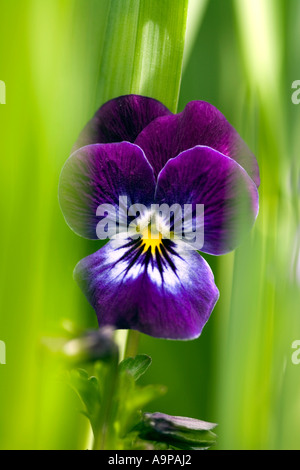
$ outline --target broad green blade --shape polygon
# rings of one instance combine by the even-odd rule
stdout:
[[[162,101],[171,111],[175,112],[177,107],[181,77],[186,25],[188,0],[177,1],[171,0],[124,0],[121,1],[111,0],[107,6],[107,15],[106,30],[100,62],[99,73],[99,84],[97,98],[97,103],[101,104],[110,99],[123,94],[133,93],[152,97]]]

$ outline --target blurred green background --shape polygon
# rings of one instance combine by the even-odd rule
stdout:
[[[206,257],[214,270],[221,297],[201,337],[193,342],[171,342],[143,336],[138,351],[152,355],[153,365],[142,382],[167,384],[168,395],[155,402],[149,410],[198,418],[218,423],[218,449],[300,449],[300,366],[292,363],[292,342],[300,338],[300,107],[292,104],[292,82],[300,79],[300,0],[190,0],[187,38],[178,110],[182,110],[188,101],[196,99],[206,100],[217,106],[240,133],[257,156],[261,168],[260,214],[252,234],[236,252],[219,258]],[[109,7],[119,5],[126,0],[0,0],[0,79],[6,83],[7,103],[0,106],[1,181],[0,282],[0,339],[6,343],[7,365],[0,365],[0,449],[68,449],[85,448],[87,422],[78,412],[79,401],[59,377],[60,366],[40,347],[41,338],[58,332],[62,319],[68,318],[82,326],[96,326],[95,316],[72,279],[73,268],[82,257],[95,251],[99,242],[87,242],[75,235],[64,222],[57,200],[57,188],[60,171],[80,130],[111,91],[104,89],[101,67],[104,48],[108,57],[110,44],[105,41],[109,19]]]

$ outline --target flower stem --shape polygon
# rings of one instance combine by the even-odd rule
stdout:
[[[125,358],[131,357],[135,357],[137,355],[139,342],[140,337],[140,333],[137,331],[133,330],[129,330],[128,332],[127,341],[125,352]]]
[[[110,450],[114,448],[114,441],[113,416],[115,399],[115,395],[118,379],[119,350],[111,359],[110,363],[106,367],[106,371],[105,376],[97,377],[99,382],[103,387],[103,392],[101,402],[101,408],[99,414],[97,428],[94,432],[94,439],[93,450]],[[129,330],[127,336],[124,358],[137,356],[140,333],[133,330]],[[98,376],[97,372],[97,367],[94,375]]]
[[[119,358],[120,362],[124,359],[125,355],[126,345],[127,345],[127,341],[129,330],[116,330],[115,332],[114,339],[119,349]]]
[[[97,429],[95,432],[94,439],[93,450],[112,450],[114,447],[113,415],[115,394],[118,378],[118,370],[119,356],[117,352],[112,358],[107,367],[105,377],[98,377],[99,383],[103,384],[103,393],[101,403],[101,407],[99,415]]]

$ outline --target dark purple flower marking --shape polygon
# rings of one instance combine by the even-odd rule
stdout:
[[[78,235],[97,240],[98,205],[109,204],[117,209],[120,196],[128,198],[128,205],[141,204],[148,208],[152,203],[173,205],[204,204],[204,244],[201,251],[215,255],[220,255],[235,249],[244,234],[250,230],[258,214],[258,198],[259,172],[255,157],[223,115],[210,104],[202,102],[190,102],[182,113],[174,115],[156,100],[136,95],[129,95],[112,100],[101,107],[84,129],[74,147],[75,150],[65,164],[60,178],[59,197],[62,210],[68,224]],[[75,278],[96,312],[100,326],[112,325],[118,328],[135,329],[153,336],[172,339],[191,339],[199,336],[214,307],[219,295],[211,269],[197,251],[187,251],[184,240],[160,237],[151,243],[144,234],[138,239],[111,240],[103,248],[79,262],[74,271]],[[198,222],[195,214],[192,222]]]

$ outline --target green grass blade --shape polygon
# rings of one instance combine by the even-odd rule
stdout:
[[[131,93],[146,95],[160,100],[172,111],[176,111],[177,107],[182,68],[188,1],[184,0],[177,2],[170,0],[125,0],[121,1],[111,0],[108,6],[107,25],[99,68],[99,84],[97,98],[99,104],[119,95]]]

